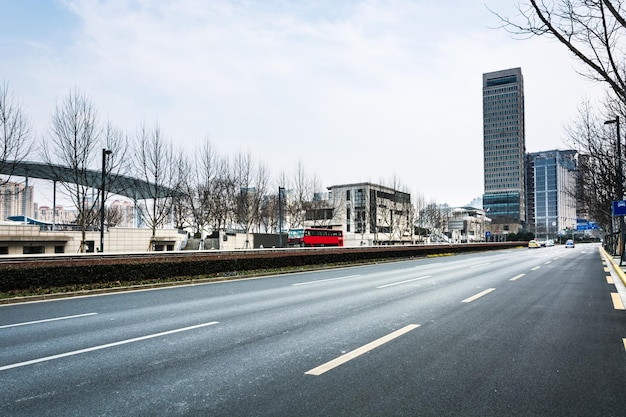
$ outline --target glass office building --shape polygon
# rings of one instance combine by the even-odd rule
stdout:
[[[553,237],[567,228],[576,228],[577,159],[577,152],[573,150],[553,150],[528,154],[527,160],[528,172],[528,189],[529,201],[533,202],[528,208],[528,217],[530,225],[538,237]]]
[[[492,219],[492,225],[517,225],[517,229],[523,226],[526,220],[525,165],[525,135],[523,79],[520,67],[483,74],[483,136],[484,158],[484,185],[483,206],[488,217]]]

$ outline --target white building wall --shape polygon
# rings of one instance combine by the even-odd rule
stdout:
[[[354,183],[329,187],[330,192],[329,202],[337,213],[330,225],[334,229],[340,229],[344,231],[344,246],[359,246],[379,244],[407,244],[413,242],[413,210],[408,193],[401,194],[408,196],[408,201],[404,203],[391,200],[387,198],[377,197],[375,202],[371,202],[372,192],[377,192],[391,195],[395,195],[401,192],[392,188],[370,183]],[[376,224],[376,229],[372,230],[372,220]],[[374,214],[377,218],[371,219]],[[375,208],[375,212],[371,211]]]
[[[82,234],[78,231],[42,231],[39,226],[10,222],[0,223],[0,254],[17,255],[24,254],[24,247],[42,247],[43,254],[65,253],[79,253]],[[117,253],[122,252],[143,252],[151,250],[151,230],[147,229],[121,228],[111,228],[104,235],[104,244],[105,252]],[[163,250],[180,250],[186,236],[173,229],[156,229],[156,242],[163,246]],[[86,232],[86,242],[93,242],[96,249],[100,246],[100,232]]]

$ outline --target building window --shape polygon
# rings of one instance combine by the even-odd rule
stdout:
[[[0,255],[8,255],[8,248],[9,250],[8,246],[0,246]]]
[[[94,253],[95,251],[95,241],[91,240],[89,241],[85,241],[86,251],[88,253]]]
[[[30,245],[32,246],[24,246],[23,249],[23,254],[44,254],[45,252],[45,247],[43,246],[34,246]]]

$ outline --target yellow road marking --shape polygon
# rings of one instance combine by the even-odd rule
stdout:
[[[614,305],[614,308],[617,310],[626,310],[626,309],[623,303],[619,294],[617,293],[611,293],[612,300]]]
[[[387,335],[354,350],[326,363],[308,371],[304,374],[318,376],[347,362],[394,339],[421,326],[416,324],[412,324],[404,327]]]
[[[604,272],[609,272],[609,271],[608,267],[605,267],[604,270]]]
[[[607,276],[606,277],[607,283],[610,284],[614,284],[613,277],[609,275]]]

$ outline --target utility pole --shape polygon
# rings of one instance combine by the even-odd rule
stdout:
[[[102,166],[101,189],[101,202],[100,225],[100,252],[104,252],[104,238],[105,216],[105,191],[106,169],[106,157],[112,153],[112,150],[107,150],[103,148],[102,151]]]
[[[624,200],[623,181],[622,161],[621,146],[620,123],[619,114],[614,118],[616,119],[605,121],[605,124],[616,124],[616,133],[617,139],[616,143],[617,163],[617,200]],[[624,258],[624,236],[625,232],[624,225],[624,216],[619,216],[620,232],[619,246],[620,260],[619,266],[621,266]]]
[[[282,204],[283,200],[284,187],[279,187],[278,200],[278,211],[279,209],[278,218],[278,223],[279,243],[279,247],[283,248],[282,236],[282,232],[283,212],[283,208]]]

